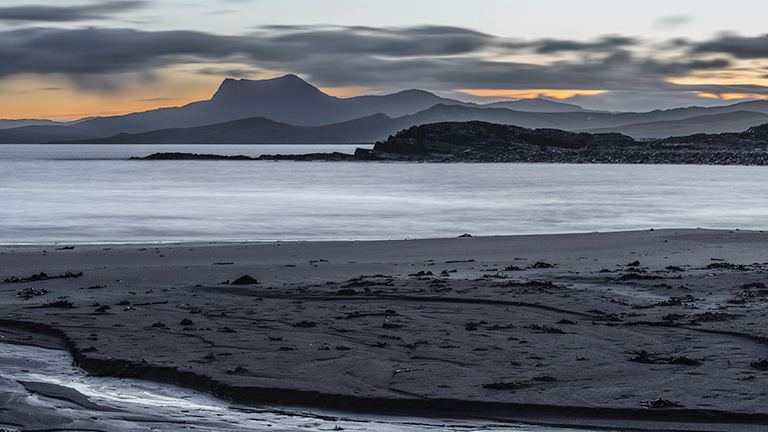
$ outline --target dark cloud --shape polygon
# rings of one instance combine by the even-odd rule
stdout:
[[[531,46],[535,48],[535,52],[541,54],[548,54],[569,51],[606,51],[623,48],[639,44],[640,41],[634,38],[613,35],[609,35],[592,42],[584,42],[548,39],[532,43]]]
[[[603,65],[609,68],[614,68],[631,64],[632,60],[632,53],[622,50],[613,53],[607,56],[602,62]]]
[[[677,41],[665,49],[678,54],[681,49],[700,50],[703,55],[699,56],[694,52],[685,60],[660,60],[673,55],[651,57],[642,50],[633,50],[643,42],[635,38],[612,35],[589,41],[567,41],[559,40],[521,41],[502,38],[468,29],[442,26],[421,26],[402,28],[344,27],[334,26],[272,26],[258,28],[248,35],[230,36],[191,31],[150,31],[99,28],[73,29],[29,28],[0,32],[0,77],[24,73],[65,74],[80,88],[112,92],[121,86],[120,74],[139,73],[148,81],[153,79],[152,71],[180,64],[199,63],[198,73],[223,76],[246,77],[258,72],[289,71],[310,78],[313,84],[325,87],[357,86],[388,90],[416,87],[434,91],[450,91],[458,89],[521,89],[604,90],[616,93],[629,91],[647,94],[700,91],[715,94],[731,92],[768,93],[764,87],[681,86],[670,83],[667,79],[701,71],[729,70],[733,65],[728,58],[712,58],[711,53],[734,54],[730,51],[718,51],[686,41]],[[532,55],[544,61],[534,63],[499,61],[498,54]],[[573,52],[578,55],[552,58],[548,53]],[[714,46],[732,40],[722,37],[710,42]]]
[[[224,76],[232,78],[246,78],[250,76],[254,75],[254,69],[232,68],[210,67],[205,68],[199,69],[198,68],[197,73],[205,75],[220,76]]]
[[[336,53],[389,56],[394,57],[433,56],[446,56],[468,54],[499,46],[502,40],[493,36],[478,32],[461,28],[441,26],[424,26],[396,29],[387,29],[364,27],[322,27],[300,26],[282,26],[267,28],[257,34],[261,39],[275,46],[287,54],[300,56],[313,53],[323,54]]]
[[[729,35],[722,36],[714,40],[696,44],[690,44],[692,53],[711,53],[728,54],[741,59],[749,59],[768,58],[768,34],[760,36],[752,37],[745,37]]]
[[[353,31],[341,28],[286,28],[282,31],[261,31],[247,36],[227,36],[191,31],[165,31],[151,32],[128,29],[106,29],[100,28],[72,29],[31,28],[0,32],[0,76],[24,73],[104,74],[158,68],[183,62],[205,62],[236,58],[241,62],[270,65],[273,69],[285,69],[293,62],[330,62],[337,68],[344,64],[336,60],[371,60],[380,57],[400,58],[452,56],[478,53],[493,46],[496,38],[481,33],[446,27],[429,27],[425,26],[401,30],[361,29]]]
[[[121,72],[134,72],[178,63],[185,58],[215,60],[236,53],[249,52],[248,48],[241,39],[188,31],[147,32],[122,29],[83,29],[71,30],[34,28],[17,30],[0,33],[0,75],[27,73],[103,74]]]
[[[690,73],[696,71],[726,69],[732,65],[732,61],[725,59],[712,59],[708,60],[693,60],[685,62],[671,62],[665,63],[652,60],[646,60],[642,65],[643,70],[649,73],[668,76],[678,76]]]
[[[123,0],[119,1],[110,1],[81,6],[28,6],[0,7],[0,21],[60,22],[78,21],[105,18],[112,14],[140,8],[145,6],[148,2],[139,0]]]

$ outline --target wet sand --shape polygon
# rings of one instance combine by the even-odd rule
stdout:
[[[242,402],[310,406],[367,412],[478,416],[555,424],[614,425],[674,430],[745,430],[768,421],[768,360],[767,304],[768,234],[760,232],[695,230],[662,230],[637,232],[366,242],[345,242],[67,246],[0,246],[0,293],[2,324],[36,330],[65,338],[78,363],[91,373],[173,382],[205,390]],[[38,336],[2,334],[5,342],[36,343]],[[56,344],[46,336],[40,343]]]

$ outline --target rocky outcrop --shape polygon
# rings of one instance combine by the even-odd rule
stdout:
[[[768,146],[768,123],[752,127],[743,132],[737,133],[701,134],[668,138],[652,141],[652,145],[657,148],[680,148],[699,149],[722,150],[733,150],[738,149],[751,150],[760,149],[765,150]]]
[[[455,122],[439,123],[415,126],[400,132],[383,142],[377,142],[372,151],[360,155],[369,159],[388,160],[410,160],[434,162],[508,162],[553,163],[614,163],[768,165],[768,124],[753,127],[744,132],[710,135],[702,134],[658,140],[638,140],[616,133],[576,133],[553,129],[533,129],[473,121],[461,123]]]
[[[617,146],[637,145],[636,141],[630,137],[613,133],[600,134],[578,133],[554,129],[532,129],[515,126],[490,123],[478,121],[458,122],[435,123],[411,127],[398,133],[384,142],[377,142],[373,150],[388,153],[419,154],[439,153],[450,154],[458,154],[470,149],[479,152],[494,152],[499,149],[512,149],[519,148],[544,150],[550,147],[561,149],[579,149],[606,145]]]
[[[577,133],[554,129],[534,129],[477,121],[436,123],[410,127],[382,142],[377,142],[372,150],[358,148],[353,155],[340,153],[319,153],[299,155],[264,155],[257,157],[178,153],[158,153],[140,159],[150,160],[181,159],[215,160],[219,159],[240,160],[346,161],[413,161],[417,162],[540,163],[690,164],[725,165],[768,165],[768,124],[753,127],[742,133],[702,134],[656,140],[636,140],[628,136],[616,133]]]

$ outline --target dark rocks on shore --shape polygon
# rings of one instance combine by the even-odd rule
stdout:
[[[642,350],[634,353],[636,357],[629,358],[628,361],[647,364],[667,364],[674,365],[697,366],[702,364],[701,360],[691,359],[685,356],[660,357],[655,355],[654,353],[650,353],[644,350]]]
[[[3,283],[16,283],[33,282],[46,280],[51,279],[78,278],[84,275],[82,272],[78,272],[74,273],[69,271],[63,274],[55,276],[50,276],[44,272],[41,272],[28,277],[18,277],[12,276],[3,280]]]
[[[655,399],[657,400],[645,401],[638,404],[644,407],[653,409],[666,408],[679,408],[684,406],[677,401],[673,401],[662,398]]]
[[[46,294],[48,292],[44,289],[38,289],[29,287],[31,288],[26,288],[17,292],[17,296],[25,300],[38,296]]]
[[[314,321],[304,320],[305,321],[296,322],[292,324],[293,327],[306,328],[312,328],[317,326],[317,325]]]
[[[499,390],[515,390],[530,387],[530,383],[526,382],[519,381],[515,381],[509,382],[501,381],[497,382],[482,384],[482,387],[486,389]]]
[[[70,309],[74,308],[74,304],[70,301],[65,298],[61,297],[59,298],[48,302],[38,307],[41,308],[55,308]]]
[[[756,362],[752,362],[750,365],[752,368],[763,371],[768,371],[768,359],[764,359]]]
[[[231,282],[232,285],[255,285],[259,283],[256,279],[249,275],[244,275],[240,277]]]

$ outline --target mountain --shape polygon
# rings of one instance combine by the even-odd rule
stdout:
[[[227,142],[294,142],[360,142],[381,140],[401,129],[420,124],[448,121],[481,121],[532,128],[553,128],[571,131],[620,132],[637,138],[654,137],[705,132],[716,133],[741,130],[764,122],[768,111],[768,101],[755,101],[711,108],[693,107],[637,113],[613,113],[588,111],[576,105],[541,99],[529,99],[480,105],[443,98],[423,90],[407,90],[392,94],[339,98],[328,95],[293,74],[266,80],[225,79],[209,100],[195,102],[181,107],[164,108],[119,116],[90,118],[64,124],[44,123],[0,130],[0,142],[32,143],[89,140],[108,142],[122,141],[149,142],[155,137],[161,142]],[[263,119],[237,124],[237,129],[229,132],[218,125],[246,119]],[[284,125],[283,133],[279,134],[262,120]],[[309,135],[297,127],[325,127]],[[217,135],[203,129],[210,126]]]
[[[768,122],[768,114],[748,111],[736,111],[719,114],[702,115],[679,120],[638,123],[622,126],[607,128],[587,129],[582,132],[598,133],[605,132],[617,132],[637,138],[662,138],[700,133],[709,134],[715,134],[727,132],[738,132],[743,131],[754,125],[758,125]]]
[[[409,120],[411,125],[401,124],[405,127],[420,124],[457,121],[479,121],[533,128],[549,128],[580,132],[604,133],[615,132],[622,133],[635,138],[664,137],[697,133],[716,133],[741,131],[753,126],[765,123],[768,115],[768,101],[755,101],[735,104],[730,106],[706,108],[694,107],[663,111],[659,110],[645,113],[614,113],[579,111],[549,112],[534,112],[518,111],[501,107],[492,108],[497,104],[478,106],[465,106],[441,104],[404,118]]]
[[[372,142],[382,136],[386,137],[388,133],[399,130],[396,121],[382,114],[375,115],[336,124],[321,126],[296,126],[278,122],[262,117],[243,119],[211,125],[188,128],[173,128],[134,134],[120,134],[107,138],[73,141],[80,143],[122,144],[257,144],[261,143],[278,144],[329,143],[359,143]]]
[[[393,118],[383,114],[377,114],[343,122],[320,126],[295,126],[261,117],[238,120],[224,123],[188,128],[172,128],[135,134],[121,134],[107,138],[93,139],[79,142],[102,143],[153,143],[162,144],[229,143],[233,144],[246,143],[355,143],[372,142],[383,140],[388,136],[409,127],[427,123],[480,121],[533,128],[552,128],[560,126],[566,129],[585,127],[590,124],[582,119],[571,119],[559,113],[538,113],[518,112],[503,108],[485,108],[454,105],[438,104],[414,114]]]
[[[421,90],[411,89],[388,95],[373,95],[354,97],[346,100],[353,112],[373,111],[384,114],[390,117],[400,117],[419,112],[439,104],[454,105],[469,107],[477,107],[478,105],[451,99],[443,98],[426,91]]]
[[[483,105],[484,107],[497,108],[506,108],[517,111],[531,112],[548,113],[575,112],[580,112],[589,111],[577,105],[553,101],[540,98],[531,98],[529,99],[522,99],[514,101],[502,101]]]
[[[17,128],[29,126],[46,125],[56,125],[61,124],[52,120],[36,119],[0,119],[0,130],[13,128]]]
[[[643,137],[656,130],[663,131],[657,137],[664,137],[688,134],[692,131],[710,131],[718,134],[722,128],[734,132],[768,121],[768,115],[759,113],[739,111],[717,115],[695,117],[678,121],[647,123],[610,128],[588,130],[593,123],[593,113],[568,112],[560,113],[537,113],[514,111],[504,108],[488,108],[454,105],[438,104],[417,113],[395,118],[380,113],[344,122],[321,126],[295,126],[262,117],[244,119],[211,125],[188,128],[172,128],[135,134],[121,134],[107,138],[79,140],[69,139],[64,141],[98,143],[172,144],[219,143],[243,144],[248,143],[357,143],[381,141],[401,130],[420,125],[436,123],[477,121],[535,129],[560,129],[568,131],[589,131],[595,133],[619,132],[634,138]]]
[[[656,122],[663,121],[677,121],[697,117],[711,115],[719,115],[741,111],[768,114],[768,101],[749,101],[726,106],[710,107],[690,107],[665,110],[657,110],[641,113],[628,112],[624,113],[592,113],[588,114],[588,119],[592,126],[592,130],[599,128],[610,128],[615,129],[624,126],[635,124]]]
[[[72,126],[80,131],[98,136],[109,136],[121,133],[136,133],[169,128],[182,128],[209,125],[247,118],[264,117],[275,121],[298,126],[318,126],[342,122],[375,114],[383,114],[394,117],[415,113],[439,103],[465,103],[442,98],[427,92],[412,90],[381,96],[365,96],[343,99],[328,95],[294,75],[288,75],[278,78],[258,81],[225,79],[210,100],[195,102],[181,107],[161,109],[112,117],[95,118]]]
[[[71,141],[89,139],[94,138],[95,136],[72,128],[67,126],[25,126],[9,129],[0,129],[0,144],[16,144],[39,143],[46,143],[54,141]]]

